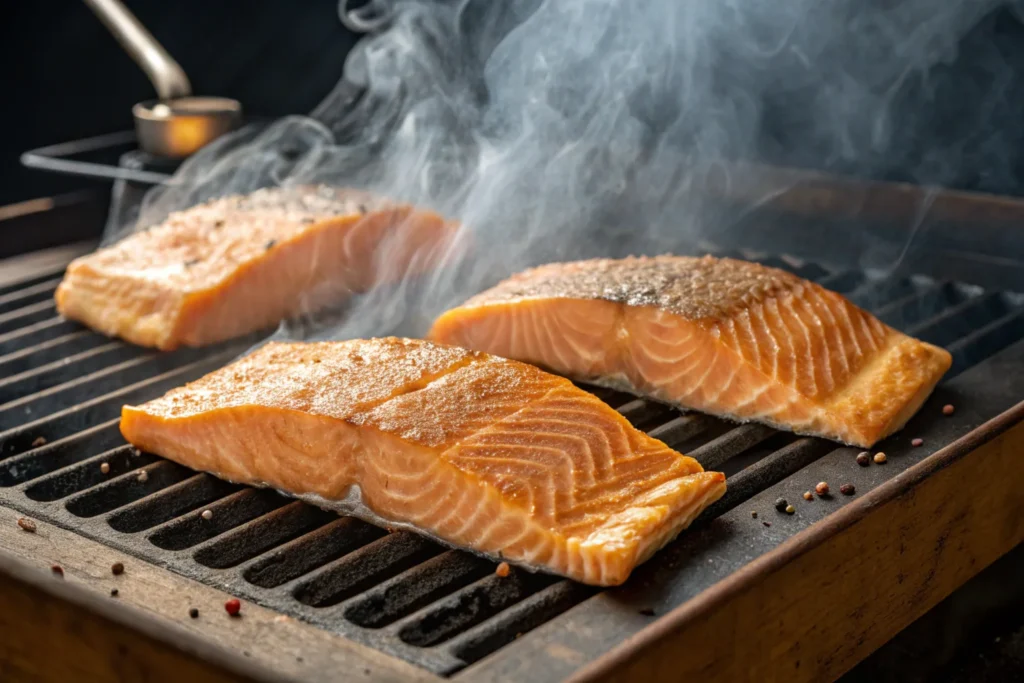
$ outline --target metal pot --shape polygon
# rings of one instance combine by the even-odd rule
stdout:
[[[192,95],[191,84],[180,66],[126,7],[118,0],[84,0],[131,56],[145,72],[156,89],[159,99],[139,103],[133,106],[136,134],[143,150],[155,155],[171,158],[185,158],[218,137],[236,128],[242,120],[242,106],[237,100],[220,97],[198,97]]]

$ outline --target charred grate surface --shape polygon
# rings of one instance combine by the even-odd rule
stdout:
[[[119,435],[117,420],[122,403],[145,401],[228,362],[255,341],[247,339],[212,348],[161,354],[102,337],[55,316],[51,298],[61,273],[50,271],[0,289],[0,502],[33,517],[50,521],[130,554],[353,639],[446,676],[495,653],[537,627],[557,628],[558,621],[588,608],[598,591],[560,578],[514,570],[506,578],[495,575],[495,563],[400,531],[394,533],[272,493],[234,485],[133,449]],[[1017,295],[924,278],[887,279],[853,270],[833,271],[814,264],[752,254],[719,252],[787,269],[842,293],[890,324],[952,351],[955,363],[945,383],[1024,337],[1024,299]],[[729,476],[729,492],[697,522],[701,528],[718,516],[734,516],[737,505],[759,500],[836,458],[850,458],[857,451],[818,439],[783,434],[759,425],[734,425],[704,415],[686,413],[609,390],[591,389],[644,431]],[[660,553],[615,595],[621,600],[645,600],[699,534],[693,534]],[[977,423],[939,418],[934,399],[895,445],[884,447],[892,454],[912,450],[906,442],[915,435],[927,439],[920,457],[949,441],[951,424],[966,430]],[[890,469],[872,468],[871,486],[910,466],[896,459]],[[771,529],[754,524],[758,532],[784,534],[784,517]]]

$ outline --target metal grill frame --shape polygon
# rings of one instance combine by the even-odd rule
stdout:
[[[510,580],[497,581],[489,563],[455,551],[447,551],[403,531],[388,535],[356,520],[334,517],[272,493],[232,486],[122,445],[113,418],[99,424],[76,403],[55,418],[47,402],[108,377],[116,379],[136,368],[163,370],[148,378],[142,371],[125,390],[115,386],[93,399],[109,410],[127,398],[153,395],[222,364],[248,347],[252,339],[197,353],[156,354],[100,339],[73,358],[83,362],[120,351],[126,359],[81,378],[64,378],[61,363],[37,365],[0,380],[0,390],[37,385],[41,390],[22,398],[0,400],[0,503],[207,584],[345,636],[445,676],[480,661],[507,662],[513,650],[543,657],[524,643],[546,643],[572,621],[617,619],[621,628],[642,627],[653,614],[662,614],[748,563],[751,546],[766,552],[850,501],[838,496],[824,504],[805,506],[796,517],[776,516],[769,502],[782,491],[792,502],[815,481],[847,479],[866,492],[920,461],[984,416],[963,410],[949,419],[936,419],[936,408],[973,380],[971,350],[1012,329],[1019,338],[1024,312],[1019,297],[921,278],[874,283],[855,271],[830,272],[816,265],[740,253],[815,279],[875,308],[882,319],[915,312],[927,320],[938,319],[944,335],[952,320],[985,321],[951,346],[957,362],[952,375],[908,428],[884,446],[891,459],[887,468],[851,468],[853,450],[820,440],[782,435],[759,425],[733,426],[611,392],[598,392],[641,428],[696,457],[707,468],[724,467],[731,476],[729,492],[693,529],[642,568],[615,598],[636,606],[631,617],[607,613],[607,595],[567,581],[515,571]],[[22,284],[0,287],[0,325],[11,320],[12,330],[0,329],[0,350],[22,338],[73,339],[92,338],[74,325],[36,314],[53,313],[42,293],[55,282],[53,269]],[[282,556],[325,545],[329,553],[294,576],[269,579]],[[359,561],[386,567],[369,581],[344,584]],[[723,553],[722,527],[748,530],[738,537],[749,551]],[[13,412],[33,405],[50,416],[11,427]],[[404,606],[395,619],[382,624],[374,609],[385,609],[390,601]],[[911,433],[925,435],[927,446],[916,450],[906,443]],[[771,518],[772,528],[751,520],[748,506]],[[209,507],[215,515],[206,525],[198,514]],[[907,331],[928,337],[929,323]],[[268,588],[251,583],[254,576],[276,584]],[[1024,393],[1023,387],[1008,387],[1010,397]],[[0,357],[0,369],[12,361],[9,353]],[[111,468],[106,476],[99,471],[103,461]],[[1016,346],[1002,353],[1024,353]],[[41,436],[47,444],[31,445]]]

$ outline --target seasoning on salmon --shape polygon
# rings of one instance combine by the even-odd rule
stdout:
[[[355,190],[324,187],[265,188],[249,195],[224,197],[172,214],[162,223],[72,262],[56,292],[57,309],[64,317],[80,321],[109,336],[118,336],[136,344],[168,350],[181,346],[202,346],[265,329],[294,314],[313,311],[380,282],[393,281],[436,265],[457,228],[434,213],[398,204]]]
[[[843,297],[785,271],[733,259],[663,256],[550,264],[518,274],[437,318],[429,338],[531,363],[574,379],[646,396],[671,404],[740,421],[754,421],[801,434],[822,436],[866,448],[899,429],[916,412],[951,364],[950,353],[891,329]]]
[[[634,568],[674,537],[726,490],[723,474],[704,471],[698,462],[633,428],[619,413],[570,382],[526,364],[424,341],[389,338],[340,342],[269,343],[235,363],[146,404],[122,409],[121,433],[137,447],[234,482],[272,487],[320,504],[347,510],[354,496],[380,521],[410,526],[450,544],[513,563],[556,573],[594,585],[620,585]]]

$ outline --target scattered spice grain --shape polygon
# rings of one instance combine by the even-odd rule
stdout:
[[[141,483],[148,481],[149,476],[147,471],[143,470],[138,474],[137,481]]]
[[[500,577],[507,577],[510,573],[510,565],[506,562],[502,562],[497,565],[495,570],[495,574]]]
[[[815,490],[818,496],[825,496],[829,494],[830,488],[827,482],[822,481],[816,485]]]
[[[857,464],[863,467],[869,466],[870,462],[870,455],[867,451],[859,453],[856,457]]]
[[[213,515],[212,511],[208,509],[205,509],[201,514],[202,519],[206,520],[208,521],[212,519]]]
[[[51,570],[53,574],[61,578],[64,576],[64,571],[62,567],[58,564],[51,564]]]
[[[108,474],[110,471],[110,467],[109,463],[105,462],[103,462],[100,466],[100,470],[102,474]]]
[[[117,588],[111,588],[110,593],[111,597],[117,597],[119,594],[119,589]]]
[[[40,436],[32,441],[31,446],[33,448],[39,448],[47,443],[46,437]]]
[[[197,608],[193,607],[189,609],[189,614],[190,618],[195,619],[199,618],[199,611]]]
[[[240,600],[233,598],[226,601],[224,606],[227,613],[232,617],[240,615],[241,605]]]
[[[780,497],[775,501],[774,505],[776,509],[781,512],[784,512],[789,504],[785,498]]]
[[[922,446],[924,442],[922,438],[914,438],[910,444],[914,447],[918,447]]]
[[[844,495],[851,496],[849,495],[854,495],[855,491],[855,487],[853,484],[847,483],[840,486],[840,492]]]
[[[873,457],[874,463],[879,464],[884,464],[887,460],[887,455],[883,452],[877,452]]]
[[[954,414],[956,408],[951,404],[946,404],[942,409],[942,414],[946,416],[950,416]]]
[[[794,514],[796,510],[794,506],[790,504],[785,508],[785,512],[790,515]]]
[[[115,562],[111,567],[111,571],[113,575],[120,575],[124,573],[125,569],[124,564],[120,562]]]
[[[813,501],[814,495],[811,491],[807,491],[803,493],[803,498],[808,501]]]
[[[20,517],[17,521],[18,526],[27,532],[32,533],[36,532],[37,528],[35,522],[28,518]]]

